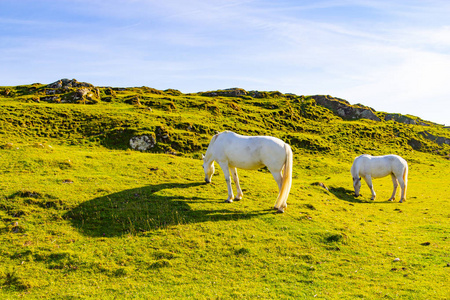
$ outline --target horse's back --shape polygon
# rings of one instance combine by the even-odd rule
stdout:
[[[285,144],[283,141],[275,137],[267,136],[248,136],[240,135],[229,131],[221,133],[224,134],[220,136],[222,141],[222,147],[226,147],[238,149],[243,150],[254,150],[260,148],[260,149],[264,148],[265,151],[279,151],[283,149]]]
[[[376,156],[372,157],[372,160],[377,163],[383,165],[388,165],[394,167],[398,167],[407,165],[406,161],[401,157],[397,155],[391,154],[387,155],[381,156]]]
[[[405,160],[401,157],[397,155],[390,154],[388,155],[380,156],[362,155],[355,159],[354,164],[357,164],[360,174],[371,174],[372,177],[376,178],[380,177],[384,177],[390,174],[398,175],[403,173],[405,166],[407,169],[407,164]]]
[[[217,158],[219,160],[227,160],[231,166],[246,169],[256,169],[265,165],[269,168],[280,165],[284,165],[286,155],[286,151],[284,147],[285,143],[281,140],[277,138],[268,136],[245,136],[234,133],[235,132],[226,131],[219,135],[215,142]]]

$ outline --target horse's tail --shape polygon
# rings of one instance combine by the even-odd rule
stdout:
[[[404,200],[406,200],[406,195],[408,180],[408,166],[406,163],[405,168],[403,174],[404,190],[404,192],[402,196],[403,196]]]
[[[293,159],[293,154],[291,148],[288,144],[285,144],[284,149],[285,147],[286,157],[283,175],[282,184],[278,197],[275,207],[278,208],[279,211],[283,211],[287,206],[286,202],[291,188],[292,182]]]

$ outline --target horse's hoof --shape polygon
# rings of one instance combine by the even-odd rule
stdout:
[[[231,203],[234,201],[232,199],[228,199],[224,201],[227,203]]]
[[[284,213],[284,209],[280,209],[282,208],[276,210],[278,211],[275,213]]]

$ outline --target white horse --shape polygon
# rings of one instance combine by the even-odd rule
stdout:
[[[400,202],[406,201],[406,195],[408,175],[408,164],[402,157],[395,155],[375,156],[365,155],[360,156],[355,159],[351,168],[351,172],[353,179],[353,184],[355,192],[355,196],[358,198],[361,186],[361,177],[364,179],[371,190],[372,194],[371,200],[374,200],[376,195],[372,183],[372,178],[379,178],[391,175],[394,189],[391,197],[388,201],[394,201],[398,185],[400,183],[401,191],[401,197]]]
[[[219,164],[224,174],[228,190],[228,197],[226,202],[233,202],[233,198],[239,201],[244,196],[240,186],[236,168],[245,169],[258,169],[267,166],[278,185],[279,189],[278,197],[274,207],[279,212],[283,212],[287,206],[286,202],[290,191],[292,180],[292,176],[293,156],[291,148],[288,144],[277,138],[268,136],[243,136],[229,131],[225,131],[217,134],[212,138],[205,155],[203,155],[203,167],[205,174],[205,181],[210,184],[214,169],[214,160]],[[230,176],[230,171],[236,186],[238,195],[234,198]]]

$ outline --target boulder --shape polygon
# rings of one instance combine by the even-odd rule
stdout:
[[[148,151],[156,145],[156,140],[154,136],[152,135],[141,135],[139,136],[135,136],[130,139],[129,143],[131,147],[133,150],[142,151]]]

